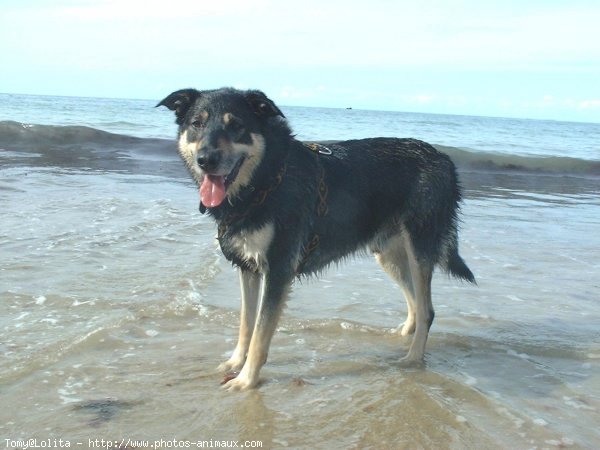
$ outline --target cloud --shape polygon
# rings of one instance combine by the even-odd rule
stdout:
[[[429,94],[416,94],[414,95],[407,96],[406,95],[405,100],[411,103],[424,104],[428,104],[433,102],[437,98],[433,95]]]
[[[580,109],[600,109],[600,99],[594,99],[592,100],[583,100],[579,102],[578,107]]]
[[[600,99],[586,99],[560,98],[550,95],[544,95],[541,100],[533,101],[524,103],[525,106],[536,108],[566,108],[576,110],[586,110],[600,109]]]
[[[412,2],[377,0],[349,5],[345,0],[309,0],[284,2],[273,0],[98,0],[82,3],[71,0],[58,0],[43,7],[13,5],[11,10],[21,13],[5,21],[7,26],[18,23],[29,24],[28,31],[51,41],[70,32],[56,47],[67,44],[77,49],[91,40],[93,50],[101,52],[106,45],[123,52],[128,48],[147,50],[135,53],[157,54],[153,49],[160,48],[162,57],[171,62],[171,53],[196,55],[199,60],[244,68],[250,65],[291,65],[298,67],[395,68],[432,66],[441,67],[467,67],[473,69],[509,68],[524,69],[582,61],[600,61],[600,47],[595,44],[599,39],[600,8],[584,7],[576,2],[571,6],[530,7],[509,1],[507,5],[467,0],[452,8],[445,1]]]
[[[264,1],[256,1],[250,2],[242,0],[197,1],[183,0],[98,0],[89,4],[64,5],[60,8],[56,8],[54,14],[65,18],[90,21],[119,20],[119,21],[128,20],[141,21],[158,19],[163,21],[167,20],[220,15],[228,14],[233,11],[240,12],[246,11],[256,7],[260,8]]]

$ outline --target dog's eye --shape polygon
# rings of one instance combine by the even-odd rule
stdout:
[[[231,120],[227,125],[227,131],[232,139],[236,141],[240,140],[245,135],[245,130],[243,122],[239,120]]]
[[[196,127],[194,128],[200,128],[198,129],[204,128],[205,125],[203,121],[198,119],[192,122],[192,126]]]

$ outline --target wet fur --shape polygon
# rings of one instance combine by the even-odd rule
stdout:
[[[426,143],[415,139],[378,138],[345,141],[328,144],[331,155],[321,155],[295,139],[281,111],[261,91],[242,91],[226,88],[212,91],[183,90],[174,92],[158,104],[174,110],[179,128],[179,152],[199,185],[205,175],[197,163],[198,156],[218,152],[223,161],[210,170],[221,175],[241,163],[237,176],[227,189],[227,200],[214,208],[204,208],[220,226],[219,243],[226,258],[239,268],[242,294],[240,336],[232,357],[219,367],[223,370],[242,370],[224,386],[232,391],[257,386],[260,368],[266,362],[269,345],[294,278],[318,273],[332,263],[361,250],[370,250],[384,269],[402,288],[408,307],[407,319],[398,331],[403,335],[415,334],[405,361],[419,361],[423,359],[428,332],[434,317],[431,295],[431,279],[435,266],[454,276],[474,283],[474,277],[458,253],[457,217],[461,195],[455,167],[450,158]],[[318,235],[318,246],[309,244]]]

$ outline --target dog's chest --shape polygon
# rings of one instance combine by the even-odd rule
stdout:
[[[265,266],[267,262],[266,258],[267,252],[273,240],[274,234],[274,227],[271,222],[258,229],[253,231],[242,231],[234,235],[229,238],[229,251],[234,254],[232,260],[239,259],[244,263],[259,269]]]

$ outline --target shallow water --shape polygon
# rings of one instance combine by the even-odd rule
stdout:
[[[598,301],[600,265],[600,192],[598,178],[462,169],[461,176],[466,198],[462,208],[461,253],[479,280],[477,288],[436,274],[432,293],[437,315],[429,337],[425,367],[402,368],[398,363],[411,342],[393,332],[407,312],[399,290],[369,256],[359,256],[326,272],[322,278],[297,282],[272,345],[259,390],[233,394],[220,390],[221,375],[214,368],[232,352],[237,334],[239,291],[236,273],[216,248],[214,223],[197,212],[197,191],[177,161],[146,141],[107,153],[104,145],[81,144],[73,159],[64,148],[30,151],[25,144],[0,150],[0,354],[0,446],[10,447],[5,439],[60,438],[91,448],[88,439],[189,440],[261,441],[263,448],[597,448],[600,443],[600,305]]]
[[[346,448],[451,447],[527,448],[553,446],[594,447],[599,438],[600,347],[598,333],[597,279],[600,242],[590,231],[600,222],[597,195],[591,192],[535,193],[506,188],[469,191],[463,208],[462,253],[477,275],[479,287],[457,283],[439,274],[434,281],[434,302],[437,312],[424,369],[403,369],[396,364],[409,342],[392,332],[406,314],[400,291],[367,256],[330,269],[322,279],[297,284],[262,373],[263,383],[258,391],[233,395],[219,390],[220,375],[213,370],[235,346],[238,298],[237,276],[215,247],[213,223],[196,213],[196,191],[189,183],[160,177],[58,170],[3,169],[0,199],[4,213],[0,243],[2,250],[2,358],[0,366],[4,407],[0,413],[1,435],[13,437],[118,438],[159,439],[171,436],[186,439],[261,440],[267,448]]]

